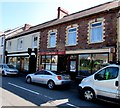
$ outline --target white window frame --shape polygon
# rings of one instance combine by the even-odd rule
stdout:
[[[19,38],[17,42],[18,42],[17,45],[17,49],[19,50],[23,49],[23,38]],[[22,40],[22,45],[21,43]]]
[[[67,33],[67,38],[66,45],[69,46],[73,46],[77,44],[77,33],[77,27],[70,27],[72,28],[68,28]],[[69,34],[73,34],[71,33],[76,33],[76,42],[71,44],[72,43],[67,42],[69,41]],[[71,29],[76,29],[75,31],[70,32],[70,30],[73,30]]]
[[[38,42],[38,36],[34,35],[32,37],[32,46],[33,48],[37,48]],[[34,39],[37,38],[37,40]]]
[[[56,39],[57,33],[53,31],[51,32],[49,32],[49,36],[48,43],[48,48],[52,48],[56,47]],[[54,42],[55,41],[54,45],[51,45],[51,36],[54,36],[52,35],[50,34],[55,34],[54,37],[55,38]]]
[[[97,21],[99,22],[90,23],[90,33],[89,31],[90,35],[90,38],[89,42],[92,43],[99,43],[103,42],[103,22],[101,21]],[[97,40],[95,41],[94,39],[94,42],[91,38],[94,38],[92,34],[92,30],[95,28],[101,28],[102,30],[101,37],[98,37],[102,39],[101,40]],[[102,24],[94,27],[92,27],[93,24],[97,24],[100,23]]]

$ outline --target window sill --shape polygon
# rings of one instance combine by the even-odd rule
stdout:
[[[51,48],[56,48],[56,46],[52,47],[46,47],[50,49]]]
[[[103,42],[104,41],[101,41],[97,42],[90,42],[87,44],[98,44]]]
[[[64,45],[67,46],[76,46],[78,44],[73,44],[71,45]]]

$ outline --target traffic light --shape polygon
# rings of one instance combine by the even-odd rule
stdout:
[[[32,51],[32,49],[30,48],[28,48],[28,54],[31,55]]]

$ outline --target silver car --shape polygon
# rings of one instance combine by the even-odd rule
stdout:
[[[19,72],[13,65],[9,64],[0,64],[0,72],[3,76],[12,75],[19,75]]]
[[[37,83],[46,84],[47,85],[49,89],[53,89],[56,85],[69,85],[71,82],[70,76],[66,74],[62,74],[57,72],[56,73],[48,70],[43,70],[36,72],[32,74],[28,74],[26,77],[26,82],[29,83],[33,82]]]

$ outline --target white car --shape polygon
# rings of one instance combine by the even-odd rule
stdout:
[[[48,70],[43,70],[36,72],[32,74],[28,74],[26,77],[26,82],[29,83],[34,82],[38,83],[45,84],[47,85],[49,89],[53,89],[56,85],[69,85],[71,82],[70,76],[66,74],[57,73],[56,71],[56,73]]]
[[[92,75],[88,77],[83,79],[79,85],[79,92],[81,97],[86,100],[90,101],[95,99],[96,98],[97,98],[108,101],[120,103],[120,65],[112,64],[107,66],[106,66],[103,68],[99,70],[95,73]]]
[[[0,64],[0,72],[3,76],[12,75],[19,75],[19,72],[13,65],[9,64]]]

